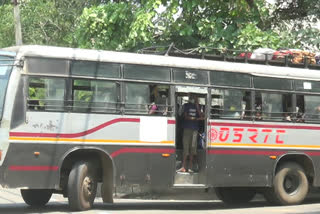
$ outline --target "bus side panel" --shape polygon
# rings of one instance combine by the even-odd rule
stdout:
[[[211,121],[209,150],[208,151],[208,165],[209,169],[208,174],[209,178],[209,184],[216,186],[270,186],[278,163],[285,161],[296,162],[302,166],[308,174],[312,176],[314,171],[314,185],[319,187],[320,183],[319,175],[320,171],[319,163],[320,157],[318,135],[320,129],[319,125],[314,124],[294,123],[277,123],[262,121],[258,121],[253,123],[244,121],[224,121]]]
[[[274,161],[267,156],[263,155],[251,155],[235,154],[234,150],[226,149],[210,149],[208,152],[208,185],[217,187],[230,186],[270,186],[272,181],[273,169]],[[239,150],[235,153],[246,153],[250,152],[250,150]]]
[[[173,131],[169,132],[166,140],[155,142],[142,140],[139,136],[140,123],[141,119],[136,116],[131,116],[124,117],[117,115],[93,114],[60,113],[40,112],[27,112],[27,123],[23,124],[11,131],[10,136],[10,150],[6,157],[4,183],[9,186],[14,187],[45,188],[56,188],[60,181],[59,164],[64,160],[61,160],[68,152],[74,149],[80,150],[90,149],[103,150],[113,159],[115,168],[115,181],[117,185],[134,184],[147,184],[169,186],[172,182],[174,170],[174,150]],[[167,124],[167,130],[174,130],[174,124]],[[163,156],[161,154],[169,154],[169,157]],[[40,152],[40,156],[35,154]]]
[[[7,186],[13,188],[20,187],[54,189],[59,183],[60,174],[59,166],[58,166],[60,158],[63,154],[68,148],[66,145],[62,146],[43,144],[21,143],[11,143],[9,147],[8,152],[6,158],[2,167],[4,171],[3,178],[3,183]],[[35,155],[35,151],[39,153],[39,155]]]
[[[168,118],[167,135],[167,139],[173,143],[171,146],[169,146],[165,147],[161,153],[157,154],[151,154],[150,157],[150,174],[151,176],[150,181],[152,188],[156,189],[161,190],[164,188],[167,188],[172,186],[174,181],[174,177],[176,166],[175,168],[176,160],[176,155],[175,146],[174,148],[176,125],[175,118]]]
[[[311,158],[313,163],[314,169],[315,170],[313,184],[314,186],[319,187],[320,185],[320,156],[312,156]]]
[[[173,185],[173,180],[175,169],[175,156],[176,155],[172,154],[168,157],[163,157],[162,154],[155,154],[157,155],[152,155],[150,159],[150,163],[152,163],[150,167],[150,174],[151,176],[150,181],[152,188],[160,190],[162,190],[162,188],[167,188]]]
[[[59,188],[60,180],[60,166],[61,158],[69,151],[76,147],[84,150],[101,149],[110,154],[115,154],[113,159],[115,168],[116,186],[136,184],[143,185],[150,184],[155,187],[169,187],[172,183],[172,176],[174,159],[174,155],[167,157],[163,157],[161,153],[148,153],[152,150],[142,147],[126,147],[113,145],[113,146],[98,145],[86,147],[77,143],[59,145],[55,144],[29,143],[11,143],[4,163],[1,168],[2,174],[2,184],[11,188],[24,187],[32,188],[55,189]],[[154,151],[158,150],[162,151],[170,150],[170,148],[158,147],[153,147]],[[86,160],[86,156],[82,156],[81,159]],[[126,151],[126,153],[121,153],[121,151]],[[36,151],[40,155],[35,155]]]

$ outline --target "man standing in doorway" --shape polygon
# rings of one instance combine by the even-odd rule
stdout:
[[[192,168],[194,156],[196,155],[197,151],[197,140],[199,125],[199,120],[201,120],[201,115],[200,108],[197,97],[193,94],[190,94],[189,97],[188,103],[184,104],[183,108],[184,112],[183,135],[183,157],[182,168],[179,169],[178,172],[193,172]],[[189,167],[187,171],[186,165],[187,159],[189,155]]]

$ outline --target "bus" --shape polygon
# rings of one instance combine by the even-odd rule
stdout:
[[[71,210],[86,210],[92,207],[97,191],[97,185],[101,184],[101,196],[104,203],[112,203],[115,190],[127,186],[147,186],[155,190],[199,188],[205,190],[213,187],[219,199],[226,203],[242,203],[250,201],[257,193],[262,194],[268,202],[281,205],[301,204],[311,188],[320,186],[320,145],[318,139],[320,135],[320,73],[317,65],[293,65],[286,60],[283,64],[270,60],[254,63],[246,58],[242,61],[235,57],[219,60],[214,57],[205,55],[197,59],[173,55],[164,56],[152,54],[143,54],[30,45],[5,48],[0,51],[0,184],[6,188],[19,188],[23,199],[29,206],[44,206],[54,193],[67,197]],[[188,102],[190,94],[197,97],[203,119],[199,121],[199,129],[197,135],[197,152],[194,167],[187,172],[176,172],[181,166],[183,146],[184,104]],[[159,107],[153,109],[155,102]]]

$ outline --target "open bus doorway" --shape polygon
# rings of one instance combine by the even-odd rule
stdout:
[[[207,89],[198,87],[189,87],[177,86],[175,96],[176,110],[175,114],[176,120],[176,164],[175,185],[199,185],[205,183],[206,167],[206,137],[207,129],[206,125],[207,117],[206,107],[208,102],[207,101]],[[185,109],[190,98],[195,99],[195,103],[198,109],[197,116],[197,120],[195,120],[197,127],[195,139],[196,153],[193,157],[192,163],[190,163],[190,158],[192,154],[189,154],[184,161],[184,142],[183,144],[184,129],[186,126],[187,120],[185,117]],[[185,167],[185,171],[182,171],[183,166]],[[190,147],[189,150],[191,152]]]

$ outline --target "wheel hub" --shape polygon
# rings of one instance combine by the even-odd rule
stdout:
[[[288,189],[292,188],[293,184],[291,179],[289,178],[285,180],[285,188]]]
[[[84,195],[86,198],[90,198],[92,194],[93,188],[93,182],[91,178],[87,177],[86,176],[83,182],[83,191]]]
[[[289,194],[293,194],[297,191],[298,191],[300,183],[298,176],[294,175],[287,175],[284,180],[283,186],[285,191]]]

